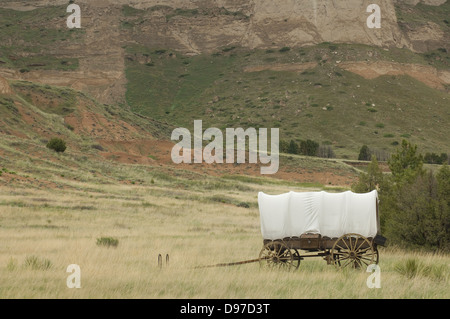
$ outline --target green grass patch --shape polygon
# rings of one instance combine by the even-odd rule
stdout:
[[[111,237],[99,237],[101,238],[97,238],[96,244],[99,246],[106,247],[117,247],[119,243],[119,241],[117,238]]]

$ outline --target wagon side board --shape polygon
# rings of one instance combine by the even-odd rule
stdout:
[[[299,237],[289,237],[281,239],[290,249],[294,249],[310,251],[323,250],[331,250],[339,238],[322,237],[321,235],[315,234],[306,234]],[[365,243],[356,243],[361,250],[369,246]],[[272,242],[272,240],[264,240],[264,246],[268,243]],[[352,244],[348,241],[344,240],[345,244],[349,245]],[[372,243],[373,237],[366,238]],[[353,242],[352,245],[356,245]]]

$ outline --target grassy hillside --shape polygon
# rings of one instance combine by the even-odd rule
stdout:
[[[448,33],[450,26],[450,1],[446,1],[443,5],[437,6],[427,5],[421,2],[414,6],[413,6],[397,1],[396,6],[396,12],[399,23],[401,27],[406,28],[412,28],[412,29],[424,26],[430,21],[435,23],[440,26],[442,30]]]
[[[450,146],[446,138],[447,132],[449,94],[444,91],[431,88],[418,80],[406,75],[381,76],[374,79],[367,79],[341,68],[342,63],[349,61],[383,61],[429,65],[429,57],[398,49],[385,50],[366,46],[325,43],[319,46],[304,48],[290,48],[248,52],[234,47],[226,47],[214,54],[191,57],[184,56],[170,50],[151,50],[147,48],[134,46],[127,49],[129,57],[126,62],[128,83],[126,98],[132,110],[159,119],[164,119],[175,125],[192,128],[194,119],[202,119],[205,127],[280,127],[281,139],[311,139],[323,144],[332,145],[339,157],[356,158],[360,147],[365,144],[372,148],[391,152],[402,139],[406,138],[417,144],[422,152],[448,152]],[[145,64],[138,63],[138,55],[147,56],[152,61]],[[299,71],[301,65],[312,66]],[[447,60],[449,54],[439,51]],[[274,71],[281,65],[283,71]],[[267,70],[259,71],[262,65]]]
[[[31,11],[18,11],[0,8],[0,67],[10,68],[19,70],[24,73],[33,70],[43,69],[62,70],[77,70],[79,61],[77,57],[70,56],[70,51],[67,47],[75,44],[82,43],[85,31],[81,29],[68,29],[65,25],[65,6],[56,6],[54,7],[42,8]]]

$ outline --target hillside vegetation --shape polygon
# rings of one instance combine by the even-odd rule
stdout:
[[[126,98],[133,111],[184,127],[192,128],[194,119],[203,119],[205,127],[217,127],[223,130],[227,127],[279,127],[282,140],[303,140],[310,139],[326,145],[332,145],[338,157],[357,159],[359,148],[366,143],[371,148],[392,152],[402,139],[406,138],[417,144],[422,152],[448,152],[449,146],[447,136],[449,113],[449,100],[448,87],[443,85],[439,88],[431,87],[423,82],[432,75],[419,74],[415,77],[400,72],[378,76],[377,70],[367,70],[364,77],[349,71],[352,63],[389,63],[429,65],[430,57],[398,49],[385,50],[366,46],[325,43],[314,47],[248,51],[233,47],[225,47],[216,53],[187,57],[171,50],[154,50],[134,46],[127,49],[126,75],[128,80]],[[439,68],[447,67],[449,54],[438,51],[435,56],[441,56]],[[144,64],[139,62],[138,56],[147,57],[150,62]]]
[[[220,8],[214,3],[207,6],[194,2],[188,7],[176,7],[176,2],[155,6],[152,1],[142,1],[142,6],[83,4],[83,28],[69,30],[65,25],[66,5],[45,6],[29,11],[0,8],[0,74],[10,80],[26,80],[43,84],[72,87],[103,103],[123,108],[169,124],[191,128],[195,119],[203,119],[205,127],[280,127],[282,141],[310,140],[331,147],[338,158],[357,159],[359,150],[365,144],[374,151],[391,154],[404,137],[418,145],[421,153],[449,153],[447,134],[449,87],[449,1],[439,5],[418,4],[414,6],[397,1],[395,6],[385,5],[381,10],[394,10],[398,25],[392,15],[386,15],[384,29],[392,29],[392,34],[383,33],[379,35],[384,42],[380,43],[371,38],[361,38],[361,24],[349,19],[348,30],[335,30],[336,43],[325,42],[328,26],[322,23],[308,26],[315,34],[313,42],[296,38],[306,26],[300,19],[310,20],[313,11],[322,22],[324,12],[305,5],[299,16],[281,18],[299,6],[286,3],[275,8],[272,15],[267,15],[262,7],[238,1]],[[338,22],[345,11],[352,16],[359,12],[359,7],[346,6],[336,13]],[[346,31],[356,35],[353,41],[338,40]],[[392,36],[401,38],[400,43],[393,44]],[[253,41],[263,41],[254,47],[247,45]],[[210,21],[216,21],[217,25],[211,26]]]

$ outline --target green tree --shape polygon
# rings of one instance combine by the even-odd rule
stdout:
[[[445,251],[450,251],[450,170],[447,164],[445,163],[438,172],[436,176],[437,181],[438,197],[440,208],[441,217],[440,218],[441,227],[443,230],[443,235],[439,244],[440,248]]]
[[[301,141],[300,146],[300,153],[304,155],[311,156],[316,156],[318,151],[319,145],[319,143],[309,139],[305,141]]]
[[[392,201],[395,200],[395,196],[391,196],[392,192],[392,186],[391,181],[389,177],[384,175],[378,163],[376,155],[372,155],[372,160],[368,166],[367,173],[361,173],[357,182],[352,185],[352,191],[358,193],[364,193],[372,191],[376,189],[378,192],[379,204],[380,222],[380,226],[383,234],[386,224],[389,219],[390,214],[392,210],[393,205]]]
[[[289,144],[287,152],[291,154],[298,154],[299,152],[299,148],[297,143],[293,140],[291,140]]]
[[[369,147],[367,145],[363,145],[360,150],[359,157],[358,155],[358,160],[364,161],[368,161],[371,160],[371,153]]]
[[[441,168],[437,174],[437,181],[438,185],[439,193],[442,198],[450,199],[450,170],[447,164],[444,164]],[[447,203],[450,204],[450,202]]]
[[[357,193],[362,193],[369,192],[376,189],[380,192],[383,187],[385,183],[385,179],[382,171],[379,166],[376,156],[372,156],[372,160],[368,166],[367,173],[360,173],[358,182],[352,185],[352,190]]]
[[[423,158],[421,154],[417,154],[417,145],[413,145],[405,140],[403,140],[400,149],[396,153],[392,155],[388,162],[389,167],[392,173],[392,176],[395,183],[400,184],[404,182],[413,182],[418,175],[423,174]]]
[[[280,152],[284,153],[288,153],[289,148],[289,144],[288,142],[284,140],[280,140],[279,146]]]
[[[396,213],[391,215],[388,232],[391,239],[398,243],[411,247],[417,247],[444,251],[450,249],[449,227],[450,219],[448,204],[448,197],[443,196],[448,190],[448,184],[450,180],[447,175],[447,181],[442,180],[443,175],[436,178],[430,170],[427,174],[422,174],[417,176],[414,182],[402,185],[398,192]],[[445,171],[441,174],[449,174]]]

